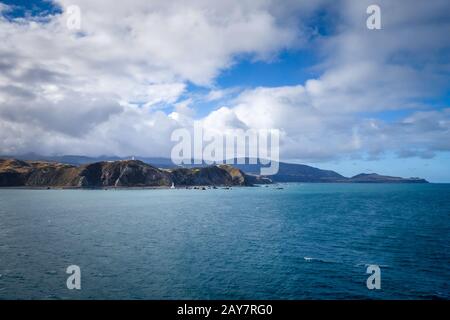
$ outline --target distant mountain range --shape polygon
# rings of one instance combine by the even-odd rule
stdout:
[[[346,177],[332,170],[325,170],[301,164],[288,163],[280,162],[278,174],[267,176],[273,182],[330,182],[353,183],[427,183],[426,179],[418,178],[404,178],[381,175],[374,173],[362,173],[352,177]],[[92,157],[73,155],[51,156],[45,156],[32,153],[18,156],[0,156],[0,158],[13,158],[21,160],[54,162],[76,166],[105,161],[129,160],[133,157],[122,157],[106,156]],[[171,159],[160,157],[136,157],[134,158],[154,167],[163,169],[184,168],[207,167],[207,163],[178,166],[173,163]],[[249,159],[240,159],[246,164],[239,164],[236,158],[229,164],[255,179],[259,176],[260,170],[263,165],[259,164],[249,164]],[[263,179],[267,182],[269,180]]]
[[[278,173],[268,177],[275,182],[319,182],[362,183],[429,183],[424,179],[414,177],[412,178],[404,178],[381,175],[374,173],[362,173],[352,177],[346,177],[332,170],[325,170],[306,165],[280,162]],[[261,165],[257,164],[234,164],[233,166],[248,174],[259,174]]]

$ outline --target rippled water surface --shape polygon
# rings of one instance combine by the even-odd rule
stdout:
[[[0,299],[215,299],[350,299],[354,298],[393,299],[450,298],[450,184],[402,185],[378,184],[285,184],[281,190],[275,187],[235,188],[231,190],[24,190],[0,189]],[[65,269],[72,263],[81,267],[81,290],[67,290]],[[381,267],[381,290],[368,290],[366,286],[366,267],[370,263]]]

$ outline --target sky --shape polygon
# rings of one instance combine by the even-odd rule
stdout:
[[[75,154],[92,156],[109,155],[170,156],[172,131],[200,121],[205,129],[220,132],[235,129],[280,129],[280,155],[282,160],[335,170],[347,176],[368,172],[408,177],[419,176],[434,182],[450,182],[450,4],[449,0],[413,1],[358,0],[318,1],[287,0],[282,2],[271,0],[210,1],[206,0],[179,1],[135,0],[111,3],[105,0],[55,0],[25,1],[0,1],[0,154],[17,155],[32,152],[45,155]],[[381,10],[381,29],[369,30],[366,25],[368,5],[377,4]],[[70,28],[71,14],[70,5],[80,8],[80,29]]]

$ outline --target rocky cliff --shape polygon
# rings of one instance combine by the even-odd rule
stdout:
[[[126,160],[122,161],[100,162],[79,166],[79,180],[77,186],[82,187],[103,187],[107,186],[122,187],[156,186],[170,186],[172,181],[170,174],[157,168],[139,161],[133,160]]]
[[[212,166],[196,168],[178,168],[170,170],[171,176],[175,185],[186,185],[184,186],[193,185],[193,186],[200,185],[224,185],[231,186],[235,185],[246,186],[252,185],[249,177],[240,170],[228,165],[219,165],[215,166]]]

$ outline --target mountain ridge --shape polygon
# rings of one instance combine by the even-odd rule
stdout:
[[[361,183],[428,183],[427,180],[420,178],[405,178],[383,175],[375,173],[361,173],[352,177],[346,177],[332,170],[326,170],[302,164],[279,162],[279,170],[277,174],[264,177],[261,182],[260,169],[265,166],[258,163],[254,164],[250,164],[251,160],[245,157],[240,159],[231,159],[227,162],[232,163],[232,167],[240,170],[247,175],[247,180],[252,180],[256,183],[261,183],[268,182],[267,177],[273,182],[318,182]],[[76,166],[105,161],[123,161],[132,158],[160,169],[168,169],[183,168],[187,169],[207,167],[211,165],[205,163],[197,164],[190,164],[179,166],[175,165],[170,159],[161,157],[127,157],[105,156],[93,157],[72,155],[52,156],[45,156],[32,153],[18,156],[0,156],[0,158],[14,158],[18,160],[33,161],[47,161]]]

